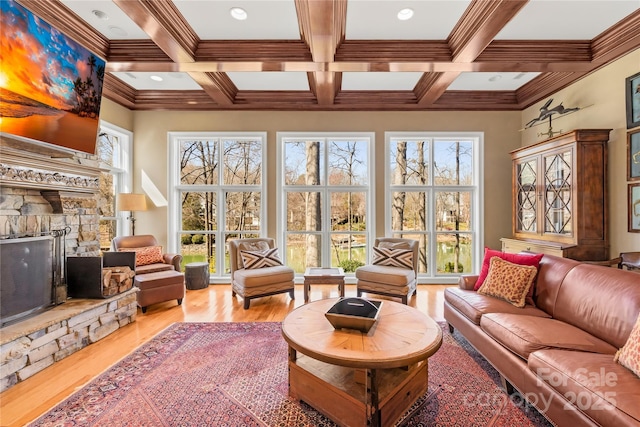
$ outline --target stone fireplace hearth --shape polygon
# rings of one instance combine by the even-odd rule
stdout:
[[[100,169],[94,156],[13,140],[0,135],[0,239],[14,239],[46,235],[57,230],[65,230],[64,256],[100,256],[98,202]],[[68,299],[66,277],[62,277],[62,284],[55,289],[56,301],[48,310],[0,328],[0,392],[134,321],[136,317],[136,288],[106,299]]]

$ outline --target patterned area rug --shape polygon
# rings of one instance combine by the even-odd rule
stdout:
[[[175,323],[57,406],[32,423],[31,426],[283,426],[335,426],[333,422],[307,405],[288,398],[287,367],[287,346],[281,335],[280,323]],[[459,334],[449,335],[443,324],[444,342],[439,351],[429,359],[429,389],[397,423],[403,426],[551,426],[538,412],[516,399],[509,399],[499,388],[498,374]]]

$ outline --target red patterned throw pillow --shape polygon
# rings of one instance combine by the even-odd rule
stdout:
[[[409,249],[395,249],[377,246],[379,247],[373,247],[373,265],[389,266],[409,269],[413,269],[413,251]]]
[[[123,248],[119,249],[119,252],[136,252],[136,266],[140,266],[158,263],[163,263],[163,255],[161,246],[147,246],[149,247],[131,248]]]
[[[639,315],[633,328],[624,346],[615,353],[614,361],[620,364],[633,372],[636,376],[640,377],[640,315]]]
[[[491,258],[496,256],[502,259],[515,264],[533,266],[537,269],[541,260],[545,254],[513,254],[490,249],[491,248],[485,248],[485,253],[481,270],[474,288],[477,291],[482,285],[487,276],[489,270],[489,266]],[[532,286],[531,290],[533,290]]]
[[[245,269],[254,269],[266,267],[270,267],[283,265],[282,262],[278,256],[278,248],[272,248],[264,251],[248,251],[242,250],[240,251],[243,263]]]
[[[503,299],[517,307],[521,308],[525,306],[525,301],[529,288],[530,288],[537,273],[537,268],[533,266],[525,266],[508,262],[496,256],[491,258],[489,272],[482,286],[478,289],[478,293]]]

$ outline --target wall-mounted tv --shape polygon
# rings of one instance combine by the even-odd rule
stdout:
[[[0,135],[47,143],[73,150],[94,154],[99,125],[99,117],[105,68],[105,61],[101,59],[14,1],[1,0],[0,5],[0,25],[2,29],[0,40]]]

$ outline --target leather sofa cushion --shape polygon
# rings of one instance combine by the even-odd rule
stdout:
[[[139,287],[142,290],[156,288],[184,283],[184,274],[171,270],[169,271],[164,271],[145,274],[135,276],[135,286]]]
[[[402,268],[377,265],[367,265],[356,269],[355,275],[357,279],[369,282],[380,283],[395,286],[406,286],[415,280],[416,278],[414,270]]]
[[[234,281],[240,286],[246,288],[258,287],[276,283],[284,283],[293,281],[295,275],[293,270],[286,266],[276,266],[272,267],[267,267],[256,269],[246,269],[236,270],[234,273]]]
[[[170,271],[174,270],[173,265],[161,263],[152,264],[141,266],[136,266],[136,274],[145,274],[158,272],[163,271]]]
[[[576,406],[600,425],[607,426],[638,426],[640,422],[640,379],[624,367],[614,362],[612,356],[608,354],[602,354],[552,349],[531,352],[528,362],[528,367],[540,379],[564,396],[572,406]]]
[[[602,266],[587,264],[579,264],[567,274],[560,287],[554,308],[553,317],[571,324],[619,348],[624,345],[632,330],[640,311],[640,278],[637,273]],[[592,286],[585,286],[585,284],[595,284]]]
[[[617,349],[609,344],[572,325],[554,319],[531,316],[526,316],[503,313],[491,313],[482,317],[480,324],[483,331],[509,350],[526,360],[532,352],[543,349],[555,348],[584,351],[611,355],[612,360]]]
[[[479,294],[475,291],[452,287],[446,289],[444,295],[447,302],[476,325],[480,325],[481,318],[484,314],[491,313],[508,313],[531,316],[542,317],[550,317],[548,314],[532,305],[526,305],[522,308],[518,308],[506,301],[493,297]]]

